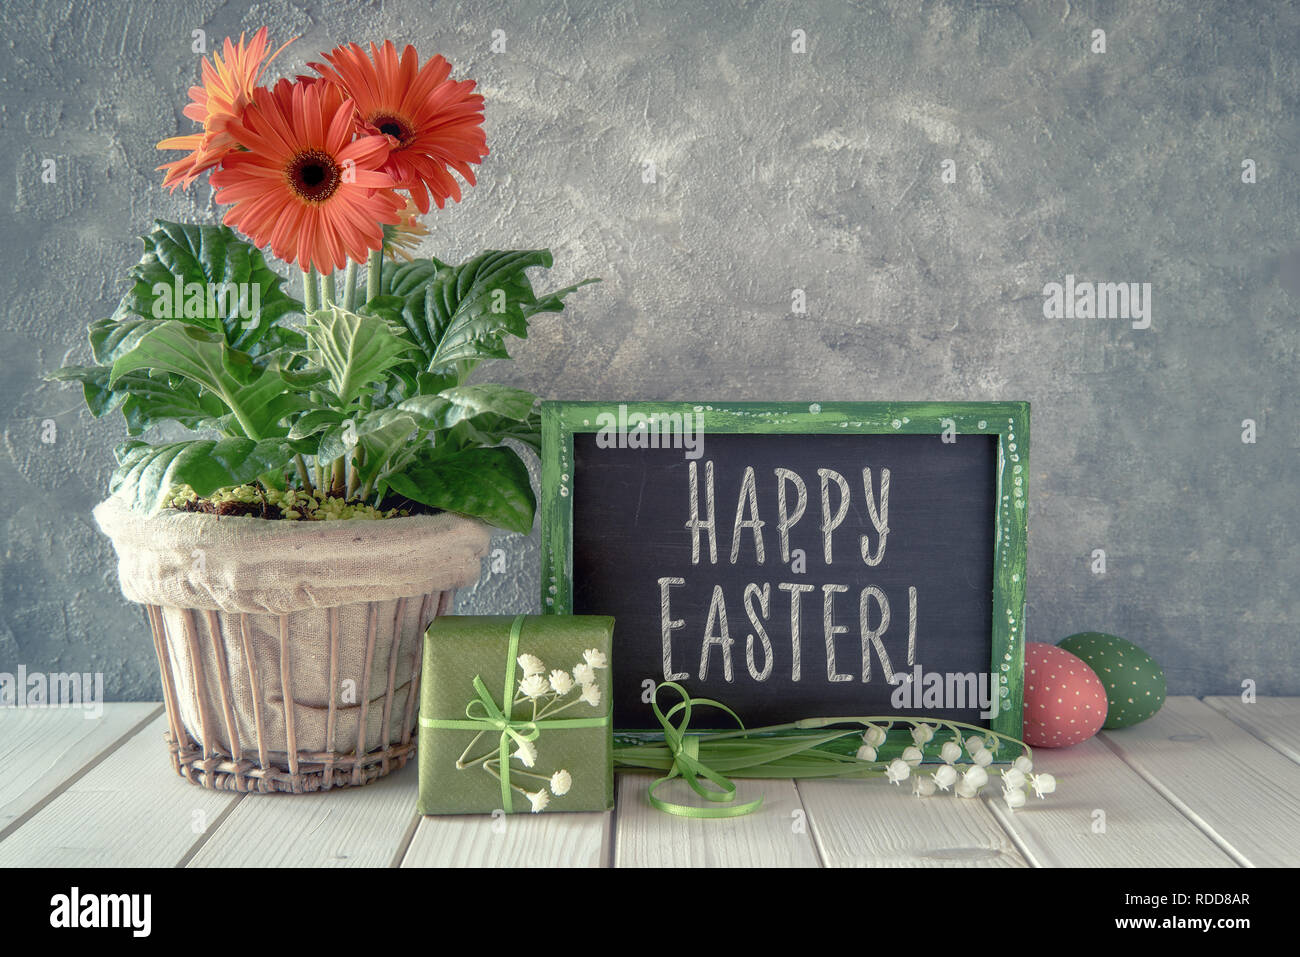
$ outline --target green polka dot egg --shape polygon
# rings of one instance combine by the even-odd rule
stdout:
[[[1108,707],[1104,728],[1113,729],[1129,727],[1149,718],[1160,709],[1166,698],[1166,677],[1159,665],[1137,645],[1117,636],[1099,632],[1083,632],[1071,636],[1059,642],[1059,647],[1078,657],[1090,666],[1100,679],[1106,694]]]

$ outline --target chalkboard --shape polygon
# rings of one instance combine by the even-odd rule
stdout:
[[[546,611],[615,616],[613,689],[615,726],[626,732],[655,727],[644,690],[662,679],[677,680],[693,694],[722,700],[753,726],[835,715],[938,716],[1020,733],[1028,406],[1020,403],[774,404],[564,403],[543,405],[543,600]]]

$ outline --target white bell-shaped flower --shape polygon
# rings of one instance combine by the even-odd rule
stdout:
[[[1032,774],[1029,779],[1032,787],[1039,798],[1042,798],[1056,790],[1056,781],[1053,775],[1046,773]]]
[[[951,765],[943,765],[934,772],[933,777],[938,788],[945,791],[949,789],[953,784],[957,782],[959,776],[957,770]]]
[[[898,784],[909,777],[910,773],[910,768],[902,759],[896,758],[886,767],[886,775],[889,781],[894,784]]]

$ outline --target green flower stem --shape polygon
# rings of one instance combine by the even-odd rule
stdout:
[[[347,461],[346,496],[349,500],[357,493],[359,485],[359,472],[365,458],[364,449],[358,446],[353,457],[344,456],[350,460]]]
[[[296,454],[294,457],[300,480],[304,490],[309,494],[314,494],[315,490],[310,478],[305,462],[301,454]]]
[[[582,703],[586,703],[580,697],[557,708],[548,708],[540,714],[535,714],[535,719],[550,717],[576,705]]]
[[[345,456],[340,456],[333,460],[331,482],[331,494],[342,497],[345,491],[346,473]]]
[[[370,254],[367,266],[366,289],[366,302],[371,301],[380,294],[382,263],[382,250],[374,250]]]
[[[319,275],[313,267],[304,272],[304,311],[308,316],[320,309],[318,290]]]
[[[516,768],[511,771],[512,776],[521,776],[545,782],[549,784],[551,777],[534,773]]]
[[[375,483],[375,476],[371,476],[362,487],[358,496],[358,500],[362,502],[368,502],[372,493]]]
[[[336,301],[336,293],[334,272],[330,272],[321,276],[320,281],[321,298],[323,304],[334,304]]]
[[[343,308],[349,311],[355,311],[356,305],[358,266],[354,260],[349,259],[346,267],[344,279],[344,295]]]

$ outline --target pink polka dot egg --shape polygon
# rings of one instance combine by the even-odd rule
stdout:
[[[1094,736],[1106,720],[1108,705],[1104,687],[1097,675],[1082,659],[1059,647],[1043,643],[1026,643],[1025,650],[1023,739],[1032,747],[1053,748],[1074,746]]]

